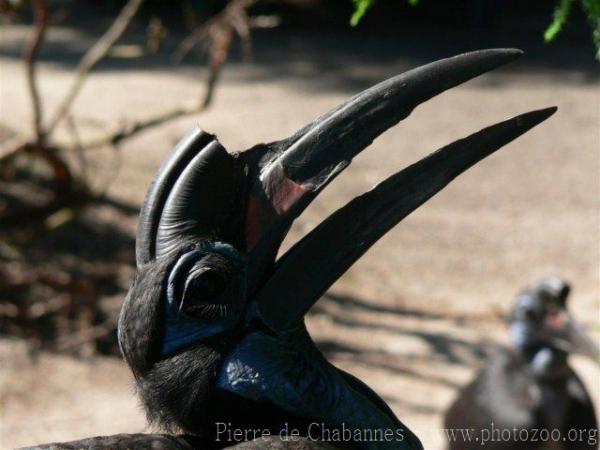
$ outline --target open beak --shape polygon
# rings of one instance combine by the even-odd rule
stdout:
[[[565,311],[552,315],[547,321],[546,328],[548,337],[556,347],[568,353],[578,354],[589,358],[600,365],[600,349],[597,344],[585,331],[583,327],[569,314]]]
[[[489,127],[443,148],[382,182],[372,190],[355,199],[334,213],[300,241],[274,264],[277,251],[292,223],[328,183],[380,134],[406,117],[419,104],[450,88],[513,60],[522,53],[513,49],[495,49],[469,53],[431,63],[385,81],[361,93],[313,122],[288,139],[264,146],[252,169],[254,173],[250,186],[246,224],[246,250],[250,253],[249,286],[262,318],[269,327],[282,330],[301,322],[305,313],[336,280],[386,232],[439,191],[462,172],[552,115],[557,108],[549,108],[527,113]]]
[[[260,160],[249,165],[254,166],[249,195],[246,225],[246,236],[247,250],[251,252],[250,279],[255,281],[258,288],[274,260],[280,245],[293,222],[328,183],[349,165],[352,159],[367,147],[377,136],[409,115],[415,107],[444,91],[509,62],[520,56],[523,52],[513,49],[494,49],[468,53],[428,64],[382,82],[356,95],[349,100],[318,118],[288,139],[266,145]],[[250,157],[253,152],[244,152],[241,157]]]

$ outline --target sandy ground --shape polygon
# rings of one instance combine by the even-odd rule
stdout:
[[[525,61],[463,85],[418,108],[409,119],[382,136],[343,173],[303,215],[286,240],[287,246],[320,222],[326,215],[387,176],[439,147],[494,122],[531,109],[557,104],[560,110],[554,118],[475,167],[389,233],[336,284],[308,320],[309,329],[335,363],[366,381],[389,402],[401,419],[421,436],[427,449],[441,449],[440,420],[456,389],[468,380],[488,352],[507,341],[502,317],[518,289],[549,273],[561,274],[573,283],[572,310],[590,330],[598,329],[600,305],[598,238],[599,216],[599,85],[586,73],[574,69],[529,66]],[[174,142],[195,124],[216,134],[229,150],[245,149],[256,143],[284,137],[360,89],[417,64],[401,52],[374,59],[367,44],[324,63],[328,56],[316,51],[314,35],[295,40],[284,35],[285,50],[296,56],[283,65],[232,65],[227,69],[213,108],[201,116],[179,120],[129,141],[121,153],[122,166],[109,191],[115,197],[140,204],[154,171]],[[48,353],[30,357],[24,344],[4,339],[0,343],[1,448],[101,434],[147,430],[144,419],[137,408],[128,371],[118,359],[77,360]],[[80,122],[110,126],[197,99],[199,74],[192,67],[138,66],[129,63],[125,72],[115,72],[110,65],[94,73],[74,106]],[[5,54],[0,59],[0,104],[2,121],[19,129],[30,121],[21,64]],[[56,103],[69,82],[68,64],[43,63],[42,90],[49,104]],[[574,363],[600,405],[600,369],[576,357]],[[55,48],[79,48],[87,37],[60,29],[50,36]],[[23,29],[7,26],[1,40],[7,48],[19,41]],[[326,50],[337,37],[329,35],[323,45]],[[443,49],[429,59],[450,55]],[[135,222],[122,225],[133,231]],[[98,133],[90,125],[85,133]],[[109,156],[98,154],[98,162]]]

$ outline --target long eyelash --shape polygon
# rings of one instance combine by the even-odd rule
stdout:
[[[206,305],[195,306],[194,308],[201,315],[205,318],[210,320],[219,319],[225,319],[228,315],[228,305],[220,304],[208,304]]]

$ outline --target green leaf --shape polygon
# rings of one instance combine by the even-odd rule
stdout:
[[[545,42],[549,43],[555,40],[565,27],[575,0],[558,0],[554,9],[552,21],[548,26],[544,33],[544,38]],[[581,5],[587,17],[592,29],[592,37],[596,50],[596,57],[600,62],[600,0],[580,0]],[[353,0],[354,6],[354,11],[349,22],[354,28],[363,18],[371,7],[375,4],[377,0]],[[412,6],[417,6],[421,0],[405,0]]]
[[[582,0],[582,5],[592,29],[592,38],[596,48],[596,59],[600,61],[600,0]]]
[[[553,20],[546,30],[544,34],[544,39],[546,43],[552,42],[560,33],[564,27],[568,19],[572,6],[573,0],[559,0],[555,8],[553,15]]]
[[[376,0],[353,0],[355,9],[353,14],[350,20],[350,25],[355,27],[365,15],[368,10],[372,7]]]
[[[375,4],[376,0],[353,0],[354,6],[354,11],[351,17],[350,21],[350,25],[354,27],[359,23],[366,14],[371,7]],[[407,0],[411,6],[417,6],[420,2],[420,0]]]

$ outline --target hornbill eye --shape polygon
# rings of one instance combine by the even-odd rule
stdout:
[[[216,315],[223,318],[230,315],[235,315],[236,311],[243,307],[244,273],[243,259],[238,255],[233,247],[222,243],[216,243],[194,248],[180,256],[172,268],[168,277],[167,298],[170,310],[188,314],[198,319],[202,314],[207,319]]]
[[[227,283],[225,275],[214,268],[201,267],[193,271],[185,284],[182,302],[182,304],[190,302],[201,302],[218,299],[225,290]]]
[[[164,319],[164,335],[161,350],[161,356],[165,356],[194,343],[220,335],[234,328],[241,320],[246,303],[245,257],[229,244],[208,241],[190,248],[177,259],[169,271],[164,302],[165,310]]]

